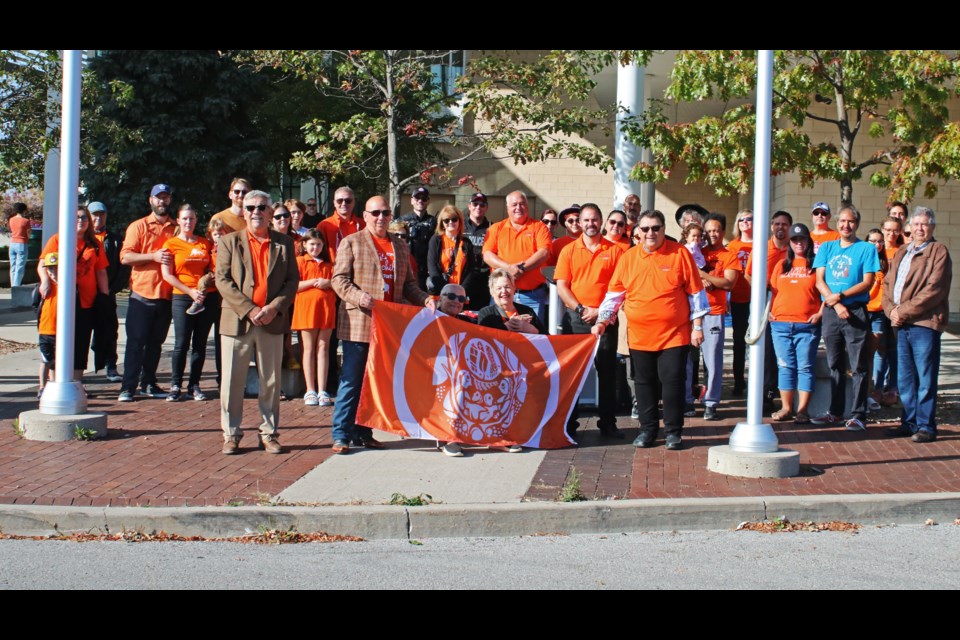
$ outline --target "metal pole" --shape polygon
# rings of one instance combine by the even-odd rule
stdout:
[[[73,380],[75,329],[77,223],[76,219],[78,200],[81,79],[81,50],[65,51],[63,53],[63,79],[61,131],[61,159],[59,193],[59,240],[57,301],[56,381],[46,386],[40,405],[40,412],[57,415],[86,413],[87,399],[80,382]]]
[[[773,51],[759,51],[756,116],[756,138],[754,172],[754,201],[753,205],[755,234],[753,242],[752,259],[750,323],[751,331],[755,333],[762,324],[767,292],[767,256],[770,214],[769,208],[772,104]],[[737,425],[730,438],[730,449],[738,452],[769,453],[778,451],[778,441],[771,425],[762,423],[763,384],[764,374],[765,339],[761,337],[750,347],[747,410],[747,421]]]
[[[625,114],[618,114],[615,136],[615,145],[614,204],[619,206],[630,193],[640,195],[642,184],[631,181],[629,176],[633,168],[642,158],[642,149],[633,144],[622,132],[622,120]],[[628,115],[638,116],[646,109],[645,90],[645,68],[634,64],[618,67],[617,78],[617,103],[628,110]]]

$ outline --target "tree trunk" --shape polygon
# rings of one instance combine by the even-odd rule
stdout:
[[[400,213],[398,209],[400,200],[399,181],[399,171],[397,153],[396,116],[393,92],[393,64],[396,51],[389,50],[384,52],[385,58],[386,80],[385,84],[387,93],[386,100],[387,157],[389,194],[389,205],[396,215]]]

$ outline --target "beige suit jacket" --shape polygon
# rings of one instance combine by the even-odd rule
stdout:
[[[245,334],[252,325],[246,315],[257,306],[252,299],[254,287],[254,272],[247,230],[227,234],[220,240],[217,253],[216,284],[223,301],[222,306],[220,331],[222,335],[237,337]],[[279,310],[274,320],[264,328],[268,333],[281,334],[289,330],[293,303],[298,288],[299,276],[293,241],[290,237],[271,230],[267,285],[267,304]]]

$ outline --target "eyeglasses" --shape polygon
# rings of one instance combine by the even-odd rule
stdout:
[[[554,226],[558,224],[557,220],[549,219],[546,219],[542,220],[543,224],[550,226]]]
[[[337,204],[349,204],[353,202],[353,198],[340,198],[335,200],[336,205]],[[316,206],[314,205],[309,205],[309,204],[306,206]]]
[[[443,219],[442,222],[444,224],[452,224],[459,223],[459,219],[457,218],[451,218],[447,219]]]
[[[645,227],[639,227],[640,231],[645,234],[649,232],[659,233],[663,227],[662,225],[653,225]]]
[[[90,219],[89,216],[84,215],[80,215],[76,217],[78,222],[87,221]]]
[[[275,214],[273,217],[274,220],[279,220],[287,218],[291,218],[289,213],[282,213],[280,214]]]
[[[447,292],[449,293],[443,294],[448,300],[453,301],[457,301],[461,303],[466,303],[467,297],[462,295],[451,293]]]
[[[265,211],[269,206],[265,204],[260,204],[258,205],[245,205],[244,208],[246,211],[251,212],[257,211],[261,212]]]
[[[248,191],[250,190],[245,190],[233,189],[232,193],[237,196],[241,196],[245,195],[250,192]]]
[[[374,217],[388,217],[392,215],[392,211],[388,209],[381,210],[376,210],[364,211]]]
[[[607,224],[619,227],[624,227],[626,223],[622,221],[611,220],[607,220]]]

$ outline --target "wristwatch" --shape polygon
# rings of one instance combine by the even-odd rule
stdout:
[[[526,269],[525,265],[522,263],[520,263],[516,265],[517,269],[522,273],[525,273]]]
[[[579,303],[575,309],[575,311],[578,315],[582,316],[582,314],[585,309],[584,305]]]

